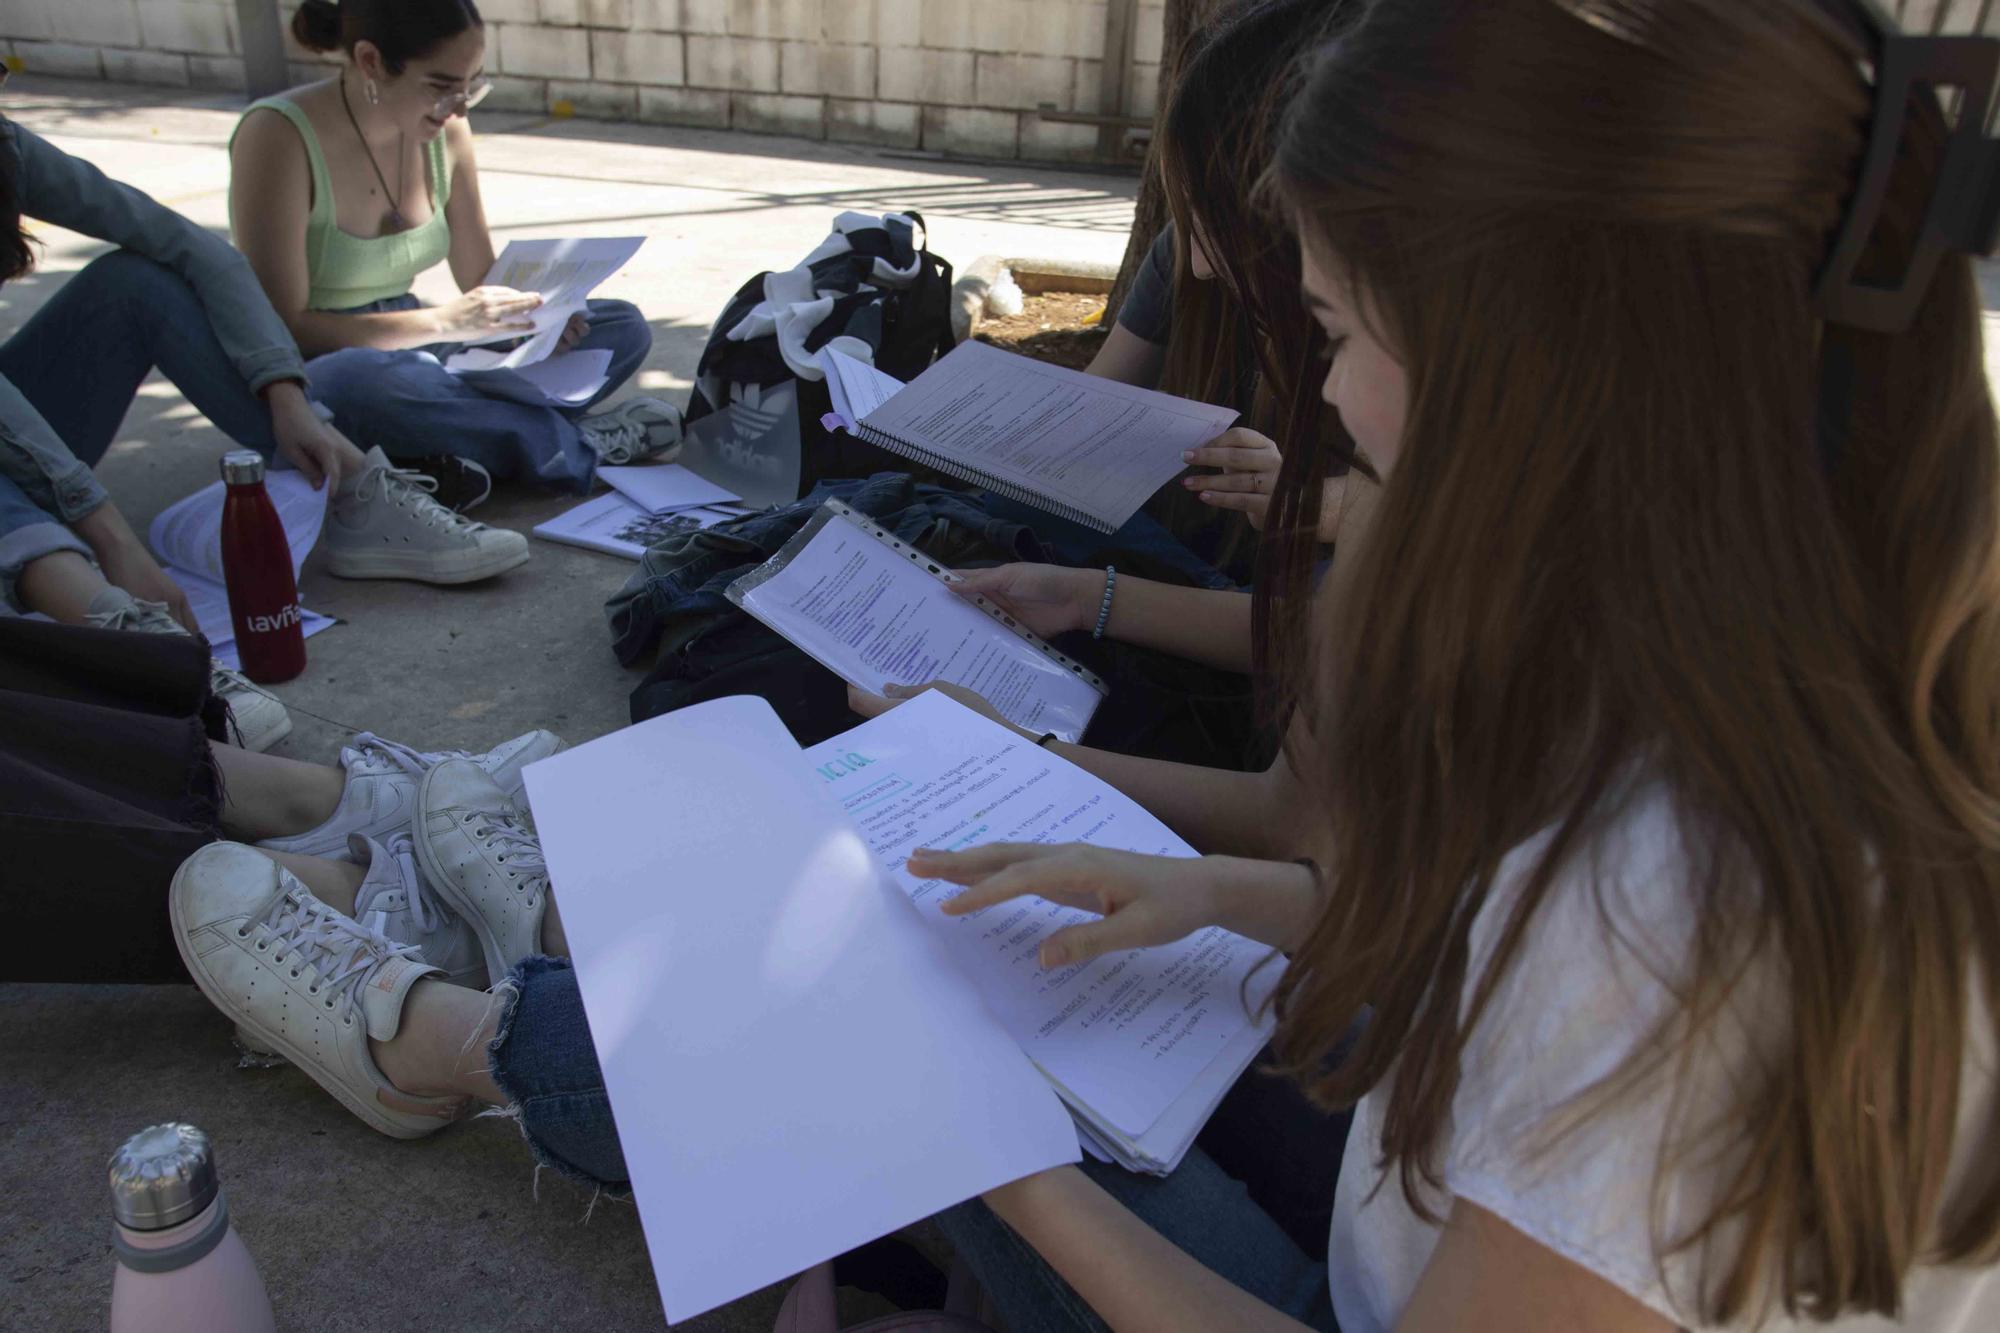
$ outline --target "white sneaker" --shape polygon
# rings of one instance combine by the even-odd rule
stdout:
[[[210,688],[230,712],[239,744],[243,749],[262,752],[292,732],[292,721],[279,698],[251,682],[240,672],[211,657],[210,664]],[[97,628],[135,632],[188,635],[189,631],[174,618],[165,604],[134,598],[122,588],[109,585],[95,596],[86,611],[86,623]]]
[[[604,412],[577,421],[584,442],[598,457],[600,464],[623,465],[641,461],[667,462],[678,453],[683,440],[682,411],[661,399],[640,395],[626,400]]]
[[[395,468],[378,447],[368,452],[369,466],[352,490],[334,498],[323,530],[329,573],[353,579],[401,578],[436,584],[461,584],[491,577],[527,562],[530,554],[528,540],[519,533],[496,529],[466,518],[437,503],[431,494],[438,484],[422,473]]]
[[[505,742],[482,755],[459,751],[421,752],[369,732],[360,732],[339,756],[347,778],[338,807],[325,824],[301,834],[264,840],[260,846],[299,855],[344,859],[350,851],[350,839],[358,833],[378,840],[409,829],[416,817],[417,784],[424,774],[446,760],[469,760],[483,770],[510,796],[517,797],[524,787],[523,768],[566,747],[561,738],[546,730],[534,730]]]
[[[395,1138],[419,1138],[435,1132],[465,1111],[464,1099],[419,1097],[401,1092],[384,1078],[369,1051],[368,1040],[390,1041],[399,1029],[404,1001],[412,984],[437,970],[415,959],[414,954],[320,903],[297,879],[259,852],[239,844],[217,843],[203,848],[179,867],[170,890],[170,913],[180,954],[202,992],[260,1048],[285,1056],[372,1127]]]
[[[549,894],[549,878],[538,840],[524,811],[475,764],[461,759],[439,764],[424,776],[418,796],[419,815],[414,830],[418,863],[434,889],[471,924],[482,946],[491,984],[498,984],[519,961],[540,951],[540,934]]]
[[[405,830],[382,842],[358,833],[349,840],[352,860],[369,868],[356,894],[354,921],[394,943],[416,949],[415,958],[438,969],[445,981],[474,989],[485,989],[488,983],[482,947],[470,924],[431,893],[414,859],[413,840]],[[261,1047],[256,1034],[239,1027],[236,1040],[246,1053],[266,1061],[280,1054]]]

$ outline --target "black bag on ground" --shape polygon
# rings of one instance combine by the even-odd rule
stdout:
[[[915,471],[909,462],[821,423],[833,406],[814,358],[831,343],[901,380],[912,379],[953,346],[949,308],[953,266],[928,250],[922,215],[912,211],[881,216],[843,212],[826,241],[792,271],[759,273],[738,289],[710,331],[685,419],[694,435],[701,420],[741,405],[753,416],[752,429],[734,432],[737,446],[786,453],[792,441],[759,442],[759,431],[794,429],[781,419],[789,407],[784,391],[795,393],[798,470],[796,495],[808,494],[820,480],[865,477],[886,470]]]

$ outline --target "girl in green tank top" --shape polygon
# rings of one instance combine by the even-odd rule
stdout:
[[[484,74],[485,32],[474,0],[309,0],[294,14],[293,35],[308,49],[344,53],[339,75],[253,104],[232,136],[231,224],[235,239],[307,357],[312,392],[350,436],[433,474],[460,508],[482,500],[494,477],[524,476],[573,489],[587,489],[599,461],[630,461],[679,443],[679,412],[658,400],[634,400],[600,416],[584,415],[634,373],[650,351],[651,329],[628,302],[594,301],[565,328],[562,351],[608,351],[602,386],[585,403],[554,402],[513,372],[485,372],[474,385],[442,364],[463,346],[527,332],[540,296],[484,284],[495,262],[467,114],[491,87]],[[417,278],[444,260],[461,295],[428,306],[411,292]]]
[[[452,237],[447,219],[452,176],[443,134],[421,148],[432,211],[428,220],[411,229],[374,236],[357,235],[342,228],[337,221],[333,187],[317,132],[306,112],[286,96],[278,95],[255,102],[244,116],[266,109],[280,114],[293,126],[304,146],[310,169],[312,200],[306,226],[307,309],[319,311],[346,311],[409,293],[417,276],[447,258]]]

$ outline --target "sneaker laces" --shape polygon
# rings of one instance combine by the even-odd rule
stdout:
[[[434,896],[417,863],[413,836],[406,830],[393,834],[380,842],[383,848],[392,858],[414,921],[421,933],[430,935],[447,923],[446,911]],[[393,890],[392,886],[385,885],[369,896],[366,902],[357,901],[354,917],[361,919],[367,916],[376,897]]]
[[[486,810],[477,812],[477,821],[471,825],[471,834],[486,844],[497,848],[496,863],[506,866],[510,877],[526,876],[531,889],[538,886],[546,891],[549,881],[547,865],[535,830],[513,811]]]
[[[607,414],[599,418],[587,418],[578,426],[586,442],[599,456],[601,462],[615,466],[630,463],[647,445],[647,426],[628,415]]]
[[[350,768],[364,766],[381,772],[385,763],[391,768],[399,769],[413,777],[421,777],[433,767],[449,759],[468,759],[477,762],[481,757],[465,751],[422,752],[402,743],[387,739],[367,730],[357,734],[348,750],[353,757],[348,764]]]
[[[420,472],[377,465],[365,472],[351,494],[358,503],[369,503],[378,496],[430,528],[446,532],[475,533],[486,528],[485,524],[469,519],[439,503],[434,497],[438,484],[436,480]]]
[[[91,627],[110,630],[149,633],[167,633],[188,635],[189,631],[174,618],[165,603],[133,598],[128,603],[109,610],[86,614],[85,623]]]
[[[317,997],[325,992],[324,1006],[348,1021],[358,1005],[357,992],[377,967],[398,957],[419,958],[416,947],[395,944],[379,933],[328,907],[294,881],[272,905],[263,919],[238,928],[239,939],[249,937],[253,926],[263,929],[267,937],[256,945],[258,952],[273,949],[270,961],[274,966],[292,960],[291,976],[300,977],[303,968],[311,968],[316,977],[306,994]]]
[[[252,683],[239,671],[225,665],[217,659],[211,658],[211,690],[218,695],[238,694],[245,693],[262,694],[267,693]]]

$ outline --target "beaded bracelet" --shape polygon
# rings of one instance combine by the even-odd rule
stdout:
[[[1093,639],[1102,639],[1107,625],[1112,603],[1116,577],[1115,568],[1107,565],[1105,572],[1106,580],[1099,613],[1093,633]]]

